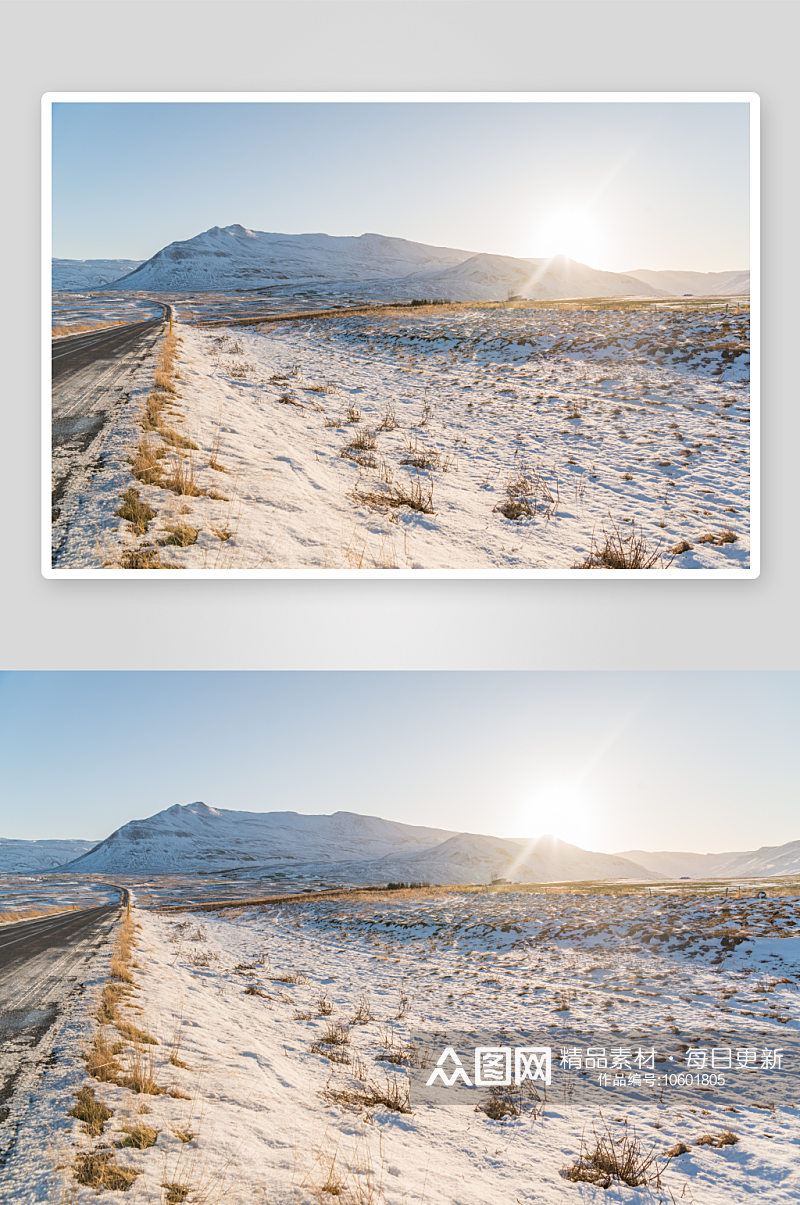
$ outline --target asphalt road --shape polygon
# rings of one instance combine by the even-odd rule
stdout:
[[[0,926],[0,1169],[13,1151],[18,1129],[30,1106],[43,1070],[55,1060],[54,1048],[59,1034],[67,1021],[73,1000],[81,995],[94,953],[107,943],[112,929],[120,914],[118,904],[79,910]]]
[[[65,495],[71,490],[79,494],[92,488],[92,479],[105,468],[104,451],[116,418],[123,416],[139,375],[151,359],[157,342],[164,330],[162,320],[152,320],[70,336],[52,341],[52,511],[54,564],[65,541],[77,502],[62,516]]]
[[[0,1010],[2,1010],[4,978],[12,972],[16,964],[48,951],[67,949],[94,932],[99,922],[108,921],[111,912],[116,913],[118,905],[109,905],[57,914],[0,926]],[[0,1029],[2,1026],[2,1011],[0,1011]]]
[[[67,374],[76,372],[102,361],[112,361],[136,349],[142,339],[160,330],[160,322],[146,321],[133,324],[111,327],[56,339],[52,342],[52,378],[54,384]]]

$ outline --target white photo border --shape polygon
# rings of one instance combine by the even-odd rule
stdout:
[[[175,579],[176,575],[162,570],[82,569],[53,568],[52,559],[51,485],[52,477],[52,370],[51,351],[52,309],[52,106],[61,103],[256,103],[260,104],[457,103],[595,103],[717,103],[748,104],[750,116],[750,215],[751,419],[749,453],[750,475],[750,563],[749,568],[625,570],[625,577],[659,581],[714,580],[752,580],[761,574],[760,387],[761,372],[760,137],[760,96],[752,92],[309,92],[50,92],[43,94],[41,113],[41,374],[42,389],[41,498],[41,573],[45,579]],[[290,569],[264,568],[244,570],[180,569],[177,577],[196,579],[416,579],[576,579],[575,569],[343,569],[299,567]],[[619,579],[620,570],[596,569],[589,574],[577,574],[578,580]]]

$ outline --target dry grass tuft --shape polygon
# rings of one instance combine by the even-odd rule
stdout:
[[[350,1023],[352,1025],[363,1025],[367,1024],[375,1018],[371,1010],[369,999],[364,993],[360,998],[354,1015]]]
[[[649,549],[646,538],[640,528],[637,535],[635,522],[631,524],[630,532],[626,534],[612,521],[613,530],[610,535],[603,524],[603,534],[605,541],[602,549],[592,536],[592,550],[586,562],[573,564],[572,568],[583,569],[603,568],[621,570],[664,568],[663,559],[659,551],[660,544],[653,550]]]
[[[140,440],[131,462],[131,472],[135,479],[145,484],[160,485],[163,472],[161,461],[165,454],[163,448],[157,447],[149,434],[145,434]]]
[[[158,1040],[146,1031],[139,1028],[129,1021],[119,1018],[115,1022],[115,1026],[120,1033],[131,1041],[144,1044],[157,1045],[159,1044]]]
[[[123,553],[119,562],[120,567],[124,569],[142,570],[166,568],[161,562],[158,550],[154,548],[146,548],[129,550]]]
[[[434,514],[432,482],[426,482],[424,486],[418,472],[415,480],[411,477],[407,483],[377,482],[369,489],[356,487],[352,495],[355,501],[378,509],[389,508],[393,509],[405,506],[419,513]]]
[[[123,1125],[123,1131],[126,1137],[115,1144],[119,1147],[127,1147],[137,1149],[146,1149],[154,1145],[158,1136],[158,1131],[142,1122],[138,1122],[132,1125]]]
[[[192,455],[184,456],[175,451],[170,457],[168,474],[161,479],[158,484],[180,496],[204,496],[207,492],[197,485],[195,479],[195,467]]]
[[[739,1137],[728,1128],[717,1135],[707,1133],[696,1140],[696,1146],[702,1146],[706,1145],[718,1149],[727,1146],[731,1146],[739,1143]]]
[[[165,1198],[166,1205],[179,1205],[186,1200],[190,1191],[190,1186],[174,1182],[164,1182],[161,1186],[165,1191]]]
[[[381,1105],[395,1112],[406,1114],[411,1113],[409,1087],[405,1082],[400,1080],[395,1076],[385,1078],[382,1084],[375,1080],[369,1080],[351,1087],[341,1088],[333,1088],[328,1085],[321,1092],[326,1101],[346,1106],[363,1107],[369,1108]]]
[[[87,1073],[93,1078],[101,1082],[116,1083],[121,1070],[117,1057],[121,1048],[121,1044],[111,1043],[102,1029],[95,1034],[91,1043],[84,1055],[86,1061]]]
[[[133,532],[137,535],[144,535],[147,531],[149,523],[155,516],[155,512],[151,509],[147,502],[141,499],[138,490],[130,487],[122,496],[122,507],[116,511],[116,515],[130,522]]]
[[[570,1182],[588,1183],[608,1189],[614,1181],[633,1187],[661,1186],[661,1170],[654,1150],[645,1152],[633,1126],[629,1132],[627,1119],[618,1130],[613,1130],[600,1115],[606,1130],[599,1135],[593,1124],[592,1131],[594,1142],[592,1148],[582,1137],[580,1158],[572,1167],[562,1169],[561,1175]]]
[[[699,537],[697,542],[703,544],[710,544],[720,546],[734,542],[738,539],[738,535],[729,528],[717,534],[707,533]]]
[[[546,1096],[539,1093],[535,1085],[527,1081],[520,1086],[497,1086],[492,1088],[488,1099],[476,1106],[475,1111],[484,1113],[490,1120],[500,1121],[529,1114],[536,1118],[542,1113],[546,1105]]]
[[[104,1189],[127,1191],[141,1173],[133,1169],[122,1167],[116,1163],[113,1153],[107,1150],[83,1152],[77,1156],[74,1166],[74,1175],[79,1184],[94,1188],[99,1192]]]
[[[113,1114],[103,1101],[95,1097],[93,1087],[85,1084],[75,1093],[76,1103],[70,1111],[68,1115],[75,1117],[84,1123],[83,1128],[86,1133],[94,1137],[100,1136],[104,1130],[104,1124]]]
[[[555,516],[560,500],[559,482],[557,476],[552,483],[538,470],[521,464],[519,469],[506,480],[506,498],[493,507],[493,511],[501,513],[507,518],[514,521],[541,513],[548,519]]]
[[[156,1082],[154,1075],[154,1064],[151,1044],[135,1040],[125,1049],[124,1054],[126,1065],[123,1071],[119,1074],[117,1082],[123,1086],[138,1094],[155,1095],[165,1095],[165,1089]]]
[[[163,545],[172,545],[184,548],[192,545],[196,542],[198,534],[198,530],[185,523],[166,525],[165,530],[169,533],[167,537],[159,542]]]

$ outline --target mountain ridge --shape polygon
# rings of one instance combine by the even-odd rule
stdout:
[[[725,273],[659,272],[644,269],[626,273],[605,272],[562,256],[548,258],[524,258],[436,246],[372,232],[350,237],[316,233],[292,235],[252,230],[236,223],[226,227],[214,226],[188,239],[171,242],[124,276],[117,276],[98,288],[160,292],[253,291],[284,296],[349,297],[370,300],[449,300],[456,301],[507,300],[513,296],[535,299],[588,298],[598,296],[666,297],[700,293],[704,281],[711,296],[749,292],[749,272],[733,271]]]

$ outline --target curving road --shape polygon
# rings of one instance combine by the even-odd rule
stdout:
[[[90,490],[93,477],[103,471],[105,446],[115,419],[123,415],[140,373],[151,359],[157,342],[164,330],[164,322],[160,318],[63,337],[52,342],[52,489],[53,563],[57,563],[58,554],[66,541],[74,505],[63,516],[65,495],[70,491],[83,492]],[[171,316],[171,307],[165,306],[165,317]]]
[[[13,1150],[18,1129],[25,1115],[42,1071],[55,1060],[54,1048],[60,1031],[67,1019],[72,1000],[82,993],[94,952],[106,944],[120,913],[119,905],[106,905],[0,926],[0,1170]]]

